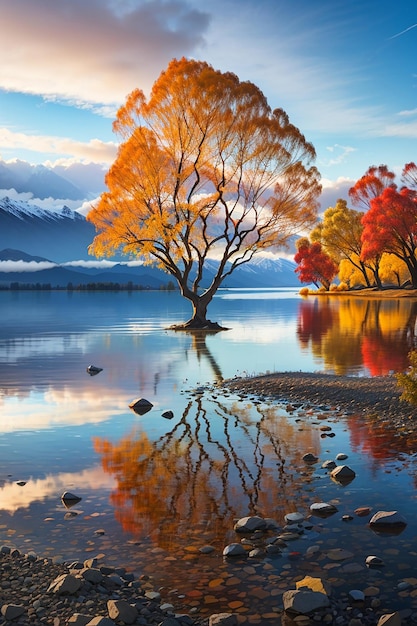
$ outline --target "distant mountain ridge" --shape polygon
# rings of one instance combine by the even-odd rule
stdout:
[[[176,283],[170,275],[158,269],[149,266],[139,265],[132,266],[118,263],[110,268],[94,268],[74,266],[63,266],[45,258],[32,256],[22,251],[11,249],[0,250],[0,285],[9,287],[11,283],[16,283],[28,285],[47,284],[54,288],[58,287],[66,288],[70,282],[73,286],[86,285],[90,283],[117,283],[124,286],[130,283],[152,289],[159,289],[172,283],[177,287]],[[284,259],[257,259],[256,263],[248,263],[237,269],[223,282],[222,287],[229,288],[266,288],[293,287],[298,284],[294,271],[295,264]],[[205,266],[205,283],[208,284],[218,267],[218,262],[210,259]],[[3,263],[12,262],[17,265],[22,260],[22,266],[10,271],[3,271]],[[25,270],[24,263],[28,264],[37,263],[42,269],[34,271]],[[46,263],[47,267],[43,269]]]
[[[84,260],[93,258],[88,253],[88,248],[95,235],[94,226],[88,222],[83,215],[64,206],[58,210],[43,209],[29,202],[12,200],[6,196],[0,200],[0,249],[10,249],[23,250],[30,255],[50,258],[59,263],[80,259]]]
[[[158,269],[145,265],[128,266],[122,257],[113,259],[115,264],[112,268],[97,268],[63,265],[78,261],[90,262],[97,259],[88,254],[88,247],[93,240],[96,233],[94,228],[83,215],[64,206],[56,211],[41,208],[29,202],[12,200],[7,197],[0,199],[0,261],[23,262],[18,268],[0,263],[0,284],[5,285],[15,282],[30,284],[42,283],[65,287],[68,283],[85,284],[89,282],[117,282],[125,285],[129,281],[156,289],[170,282],[174,282],[171,276]],[[291,287],[299,284],[295,272],[295,263],[280,257],[272,258],[255,257],[250,263],[244,264],[225,280],[222,286],[232,288],[260,288]],[[217,270],[218,264],[216,260],[208,260],[205,266],[205,284],[209,283]],[[20,271],[25,268],[24,263],[31,263],[31,270],[36,263],[49,263],[49,267],[41,266],[38,271]]]
[[[33,165],[24,161],[3,162],[0,158],[0,190],[14,190],[18,193],[30,193],[35,198],[43,200],[49,198],[81,201],[87,199],[92,199],[105,190],[105,173],[102,166],[95,164],[87,164],[83,166],[79,164],[63,165],[56,165],[52,167],[41,165]]]

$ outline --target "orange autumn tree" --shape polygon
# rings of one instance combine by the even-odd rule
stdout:
[[[88,250],[99,258],[120,253],[139,258],[168,272],[177,281],[181,293],[192,305],[192,319],[176,328],[220,328],[207,319],[207,308],[220,285],[235,269],[263,250],[284,246],[290,237],[312,226],[316,220],[320,190],[319,173],[313,165],[315,150],[298,129],[290,123],[287,114],[281,109],[271,110],[263,93],[251,82],[241,82],[233,73],[221,73],[206,63],[183,58],[172,62],[155,82],[148,100],[140,89],[133,91],[119,110],[113,128],[122,140],[117,157],[106,177],[107,190],[86,218],[96,227],[97,235]],[[217,259],[214,274],[207,271],[208,260]]]

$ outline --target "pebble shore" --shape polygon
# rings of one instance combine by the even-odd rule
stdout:
[[[223,382],[224,386],[232,392],[250,394],[266,397],[282,402],[296,402],[309,403],[313,406],[322,405],[337,407],[342,411],[352,414],[361,415],[365,418],[377,419],[380,424],[385,423],[398,430],[398,435],[407,434],[410,430],[417,431],[417,407],[400,400],[401,390],[394,376],[369,377],[351,377],[314,373],[292,372],[284,372],[244,378],[237,378]]]
[[[196,615],[177,614],[174,606],[163,602],[157,590],[153,589],[151,580],[147,576],[137,578],[123,568],[110,568],[95,559],[84,562],[63,563],[43,558],[31,553],[25,554],[7,546],[0,546],[0,626],[29,626],[38,625],[66,626],[71,624],[77,626],[106,626],[129,623],[141,626],[207,626],[212,623],[210,618],[200,618]],[[356,378],[311,373],[285,372],[247,378],[237,378],[223,382],[221,387],[243,397],[249,395],[274,399],[280,402],[297,402],[317,406],[324,405],[334,407],[347,414],[362,415],[364,419],[377,419],[395,429],[398,436],[406,436],[411,432],[417,432],[417,408],[399,400],[401,392],[394,377]],[[377,613],[372,612],[358,617],[348,615],[346,606],[334,606],[321,623],[355,626],[377,624]],[[74,593],[59,593],[52,590],[51,585],[59,576],[68,575],[79,579],[79,589]],[[113,620],[109,617],[112,610],[117,615],[117,605],[133,605],[135,612],[133,621],[121,621],[120,615]],[[417,624],[417,615],[409,614],[402,624]],[[300,624],[318,623],[306,617]],[[236,617],[238,624],[250,623]],[[298,623],[284,620],[286,625]]]
[[[204,622],[186,615],[176,615],[174,607],[162,601],[158,592],[154,590],[148,576],[137,579],[123,568],[106,567],[94,558],[84,562],[56,563],[52,560],[39,557],[33,553],[24,554],[7,546],[0,546],[0,625],[30,626],[47,624],[54,626],[63,626],[69,624],[76,626],[85,626],[91,621],[98,626],[109,626],[113,624],[135,624],[141,626],[203,626]],[[109,608],[115,619],[109,617]],[[56,584],[57,579],[61,581],[60,586]]]

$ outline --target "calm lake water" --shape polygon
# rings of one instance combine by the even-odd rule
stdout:
[[[130,293],[0,292],[0,543],[48,556],[74,560],[101,555],[105,563],[122,565],[151,576],[155,588],[179,608],[206,614],[231,610],[259,614],[263,624],[277,623],[282,593],[308,572],[328,578],[341,591],[354,587],[378,586],[387,609],[417,608],[412,580],[409,591],[400,591],[396,585],[414,577],[417,552],[416,445],[409,440],[405,449],[389,432],[365,427],[357,416],[341,417],[333,411],[299,409],[289,414],[286,404],[229,394],[215,385],[222,379],[278,371],[313,371],[353,376],[377,376],[406,368],[408,351],[415,345],[417,300],[377,300],[346,296],[301,298],[296,288],[279,290],[220,290],[210,308],[210,317],[230,330],[205,336],[177,333],[167,328],[190,317],[189,305],[176,293],[138,292]],[[222,559],[223,546],[240,539],[233,530],[234,519],[253,514],[274,518],[282,526],[285,513],[299,511],[308,516],[310,504],[321,501],[335,503],[339,512],[326,520],[318,518],[280,554],[234,561]],[[401,535],[377,536],[354,510],[367,505],[374,511],[398,509],[409,522]],[[347,486],[333,482],[320,464],[341,451],[357,477]],[[154,407],[141,417],[129,408],[130,402],[145,397]],[[68,510],[60,500],[65,490],[80,496],[80,502]],[[384,560],[384,566],[374,571],[364,566],[366,556],[376,554]],[[353,554],[340,562],[331,550],[342,545]],[[319,463],[308,467],[301,458],[308,451],[319,457]],[[89,363],[104,368],[96,377],[86,374]],[[349,523],[340,520],[345,513],[354,517]],[[161,415],[167,410],[174,412],[171,420]],[[209,544],[214,549],[206,554],[200,549]]]

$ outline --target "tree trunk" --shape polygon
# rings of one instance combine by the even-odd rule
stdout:
[[[196,330],[213,331],[228,330],[215,322],[213,322],[207,319],[207,310],[208,306],[211,301],[216,290],[213,292],[207,291],[201,295],[197,295],[191,290],[180,285],[182,295],[191,302],[193,314],[191,318],[186,322],[177,325],[173,325],[171,328],[175,330]]]
[[[366,268],[365,264],[361,261],[360,262],[360,268],[364,277],[366,286],[369,288],[371,286],[366,269]]]

